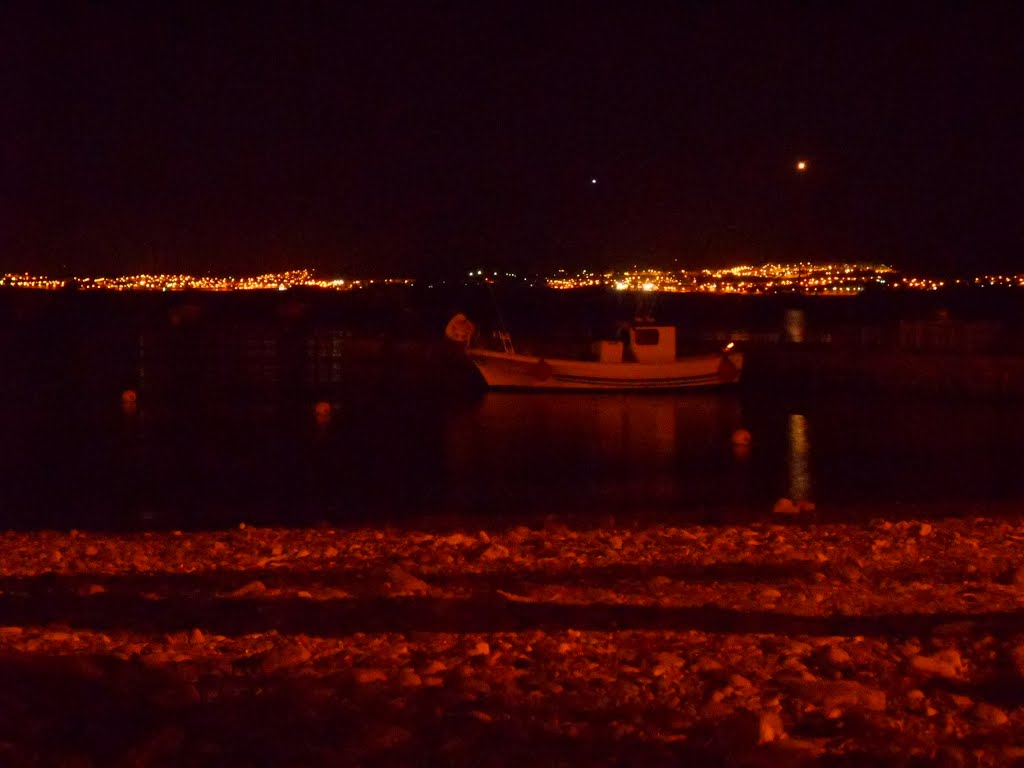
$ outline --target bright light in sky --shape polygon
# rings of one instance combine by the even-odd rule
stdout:
[[[796,164],[796,169],[799,173],[807,170],[808,166],[807,162],[804,160],[799,160]]]
[[[591,184],[595,184],[597,183],[597,179],[596,178],[592,178],[591,180]]]

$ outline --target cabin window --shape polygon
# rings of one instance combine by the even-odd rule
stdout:
[[[652,346],[659,344],[659,331],[655,328],[639,328],[634,330],[634,343],[638,346]]]

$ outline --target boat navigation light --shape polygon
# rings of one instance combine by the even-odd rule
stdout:
[[[735,343],[730,341],[724,348],[724,351],[728,351],[734,348],[735,344],[733,344]]]

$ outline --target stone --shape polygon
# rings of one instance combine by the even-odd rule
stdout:
[[[737,692],[741,693],[745,693],[749,692],[753,689],[753,685],[749,679],[739,674],[734,674],[729,677],[728,682],[730,687]]]
[[[260,656],[258,662],[258,669],[265,674],[272,674],[280,670],[296,666],[304,663],[310,659],[312,654],[308,648],[298,643],[286,643],[274,647]]]
[[[799,510],[796,504],[791,500],[787,498],[781,498],[776,501],[772,509],[772,513],[778,515],[784,515],[791,516],[799,514]]]
[[[876,711],[885,711],[887,702],[885,692],[858,682],[846,680],[828,681],[821,680],[817,681],[797,681],[792,686],[799,696],[822,707],[825,711],[852,707]]]
[[[235,598],[257,596],[265,594],[267,589],[264,583],[260,581],[255,580],[250,582],[230,593],[230,596]]]
[[[763,712],[759,714],[758,725],[758,744],[766,744],[786,737],[786,735],[781,718],[776,712]]]
[[[655,655],[655,659],[658,664],[667,669],[676,670],[683,668],[685,664],[684,660],[676,653],[668,652],[660,652]]]
[[[958,679],[963,671],[963,665],[958,652],[954,650],[945,650],[931,656],[918,655],[910,658],[910,666],[912,670],[926,675],[948,679]]]
[[[480,555],[480,559],[484,561],[493,561],[508,558],[511,552],[505,547],[499,544],[494,543],[489,545]]]
[[[388,594],[392,596],[415,596],[429,594],[430,586],[424,581],[410,574],[398,566],[391,566],[386,572]]]
[[[360,684],[368,684],[378,682],[384,682],[388,679],[387,675],[383,670],[375,668],[354,668],[353,673],[354,681]]]
[[[703,657],[692,667],[696,673],[714,676],[724,671],[724,667],[721,663],[714,659],[709,657]]]
[[[438,660],[433,660],[421,670],[421,674],[427,676],[436,675],[447,670],[448,668],[446,664]]]
[[[488,656],[490,653],[490,645],[485,641],[480,641],[475,644],[473,648],[469,651],[468,656],[473,657]]]
[[[983,725],[991,727],[998,727],[1006,724],[1009,719],[1003,710],[993,705],[983,702],[979,702],[974,708],[973,715],[976,720]]]
[[[837,646],[829,646],[825,655],[825,661],[829,664],[836,667],[846,667],[852,664],[852,659],[849,653]]]
[[[951,699],[954,705],[960,710],[965,710],[973,706],[974,702],[970,697],[956,694],[952,694]]]
[[[405,667],[399,672],[398,681],[402,687],[418,687],[422,685],[422,681],[419,675],[410,667]]]

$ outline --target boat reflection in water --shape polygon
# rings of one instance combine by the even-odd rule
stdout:
[[[729,436],[740,426],[741,412],[738,398],[720,393],[675,395],[539,394],[488,393],[477,405],[449,427],[447,438],[447,486],[455,496],[453,504],[522,511],[525,505],[539,512],[592,511],[696,506],[723,501],[723,483],[745,466],[734,457]],[[748,484],[733,483],[737,495]]]

